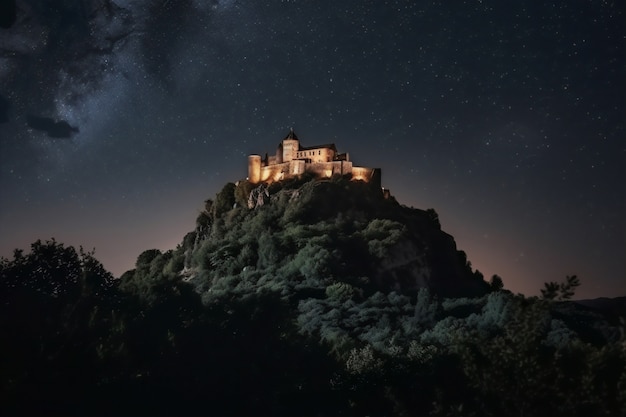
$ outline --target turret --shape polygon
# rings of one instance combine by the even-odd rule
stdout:
[[[248,160],[248,181],[253,184],[259,183],[261,180],[261,155],[249,155]]]

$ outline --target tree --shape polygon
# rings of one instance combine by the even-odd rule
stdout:
[[[85,252],[81,247],[78,252],[73,246],[66,247],[61,243],[57,243],[54,238],[43,243],[40,239],[31,245],[31,252],[25,256],[21,250],[15,250],[13,260],[2,258],[0,265],[0,287],[4,296],[9,297],[18,292],[36,293],[45,297],[58,298],[69,297],[73,299],[81,295],[89,286],[91,291],[98,291],[97,287],[109,287],[112,283],[113,278],[93,256],[94,252]]]
[[[0,260],[0,338],[3,342],[0,347],[0,414],[51,414],[67,414],[70,409],[79,410],[76,398],[87,398],[105,372],[101,360],[102,347],[113,345],[109,342],[111,323],[117,301],[114,277],[94,258],[93,253],[64,246],[53,239],[44,243],[39,240],[31,245],[30,254],[16,251],[12,260],[4,259]]]
[[[502,278],[497,275],[493,275],[491,279],[489,284],[491,288],[492,291],[497,291],[502,290],[504,286]]]
[[[430,208],[426,210],[428,217],[435,226],[440,230],[441,226],[438,213],[432,208]]]
[[[436,298],[432,296],[427,288],[420,288],[418,291],[413,320],[416,325],[421,328],[432,326],[436,322],[436,318],[439,308],[439,304]]]
[[[570,299],[574,296],[576,288],[581,285],[580,281],[576,275],[566,276],[566,281],[561,283],[553,282],[544,283],[544,287],[541,291],[541,295],[543,299],[548,300],[555,300],[561,301]]]
[[[216,198],[211,208],[211,213],[214,220],[219,217],[223,214],[231,210],[236,202],[235,197],[235,191],[236,187],[234,183],[227,183],[223,188],[216,196]]]
[[[137,258],[136,263],[136,267],[139,268],[145,266],[149,266],[152,261],[158,256],[162,254],[161,250],[155,249],[150,249],[142,252]]]

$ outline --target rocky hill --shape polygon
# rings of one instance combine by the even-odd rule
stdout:
[[[428,288],[432,293],[445,297],[484,295],[490,287],[478,272],[473,272],[464,252],[458,251],[453,237],[442,231],[435,211],[414,209],[401,205],[393,198],[385,198],[380,189],[341,176],[328,181],[318,181],[307,178],[254,188],[245,181],[226,185],[213,201],[207,201],[206,210],[198,217],[196,229],[187,236],[178,252],[184,254],[184,273],[197,290],[209,297],[216,292],[255,288],[260,291],[264,288],[279,290],[285,295],[296,292],[302,294],[323,293],[329,285],[341,284],[352,292],[369,295],[377,291],[388,292],[393,291],[414,296],[419,288]]]

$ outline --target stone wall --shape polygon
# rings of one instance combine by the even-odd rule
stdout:
[[[258,170],[259,171],[258,175],[249,175],[248,178],[251,183],[279,181],[290,177],[302,174],[305,172],[305,161],[301,160],[291,160],[291,161],[273,165],[263,166],[259,165]],[[251,178],[259,178],[255,181],[251,180]]]
[[[379,168],[359,167],[352,167],[352,180],[361,180],[366,182],[371,183],[376,186],[381,187],[381,171]]]
[[[279,181],[308,172],[315,174],[318,178],[330,178],[334,175],[341,175],[352,174],[352,180],[360,180],[371,183],[380,185],[381,179],[381,174],[380,169],[376,168],[360,167],[353,166],[351,161],[340,161],[307,163],[303,160],[293,160],[283,163],[264,166],[259,155],[250,155],[249,159],[248,180],[254,184],[261,182],[272,182]]]
[[[324,178],[329,178],[336,174],[342,175],[352,173],[352,163],[348,161],[333,161],[331,162],[322,162],[312,163],[306,164],[306,171],[313,173],[319,177]]]

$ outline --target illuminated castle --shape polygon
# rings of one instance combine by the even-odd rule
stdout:
[[[341,175],[352,174],[352,180],[360,180],[380,186],[381,182],[381,172],[380,168],[357,167],[352,164],[347,153],[338,153],[334,144],[327,144],[308,147],[301,146],[295,133],[292,128],[289,133],[278,146],[275,155],[270,156],[266,153],[264,159],[259,155],[248,155],[248,181],[254,184],[263,182],[268,183],[278,181],[306,173],[310,173],[321,179],[330,178],[334,175]]]

